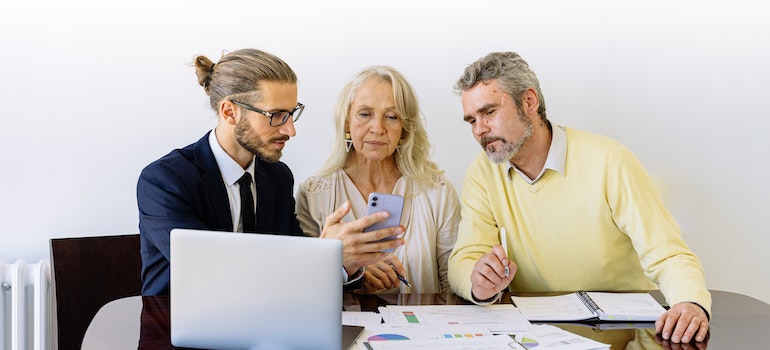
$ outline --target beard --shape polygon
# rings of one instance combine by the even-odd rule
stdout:
[[[520,120],[524,123],[524,128],[516,141],[511,142],[502,137],[494,136],[482,136],[479,141],[482,148],[486,153],[489,159],[494,163],[502,163],[510,160],[518,154],[523,146],[533,134],[533,126],[531,121],[520,114]],[[489,144],[493,142],[499,140],[502,144],[498,147]]]
[[[280,136],[270,139],[265,139],[257,134],[246,120],[242,118],[237,124],[235,130],[235,137],[240,146],[254,154],[260,159],[266,162],[273,163],[279,161],[282,155],[282,150],[276,150],[271,147],[272,142],[279,141],[285,141],[289,140],[289,136]]]

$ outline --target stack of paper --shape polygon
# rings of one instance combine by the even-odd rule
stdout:
[[[372,341],[364,342],[360,350],[399,350],[403,349],[416,350],[424,349],[461,350],[474,350],[478,349],[493,350],[527,350],[513,340],[509,335],[491,335],[490,336],[473,338],[449,338],[427,339],[415,339],[403,341]]]
[[[428,325],[435,326],[458,325],[483,327],[494,333],[513,333],[517,331],[524,331],[530,328],[531,324],[512,304],[481,305],[392,305],[378,308],[385,323],[390,325],[407,326]]]
[[[550,325],[532,325],[516,308],[509,304],[481,305],[392,305],[378,308],[384,324],[373,326],[370,321],[351,348],[356,350],[441,349],[459,350],[470,349],[515,349],[522,350],[534,348],[561,350],[581,350],[608,349],[610,346],[574,334]],[[363,317],[354,317],[351,319],[363,319]]]

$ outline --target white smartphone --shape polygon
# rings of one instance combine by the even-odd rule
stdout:
[[[378,212],[385,211],[389,212],[390,216],[383,221],[378,222],[362,230],[366,232],[372,231],[384,228],[394,227],[400,225],[401,218],[404,200],[402,196],[375,192],[369,195],[367,207],[367,216]],[[391,236],[380,240],[382,241],[395,239],[398,236]],[[382,250],[384,252],[394,252],[393,248]]]

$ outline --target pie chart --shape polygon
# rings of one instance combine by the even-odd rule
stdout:
[[[535,340],[530,338],[524,337],[522,339],[520,343],[528,349],[533,348],[538,346],[540,344]]]
[[[379,334],[371,336],[366,340],[371,341],[381,341],[400,340],[409,340],[409,338],[405,336],[398,334]]]

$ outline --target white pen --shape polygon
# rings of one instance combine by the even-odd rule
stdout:
[[[505,253],[507,259],[509,259],[507,245],[507,236],[506,231],[504,227],[500,227],[499,233],[500,237],[500,241]],[[507,264],[504,268],[504,274],[507,279],[509,276],[509,268]]]

